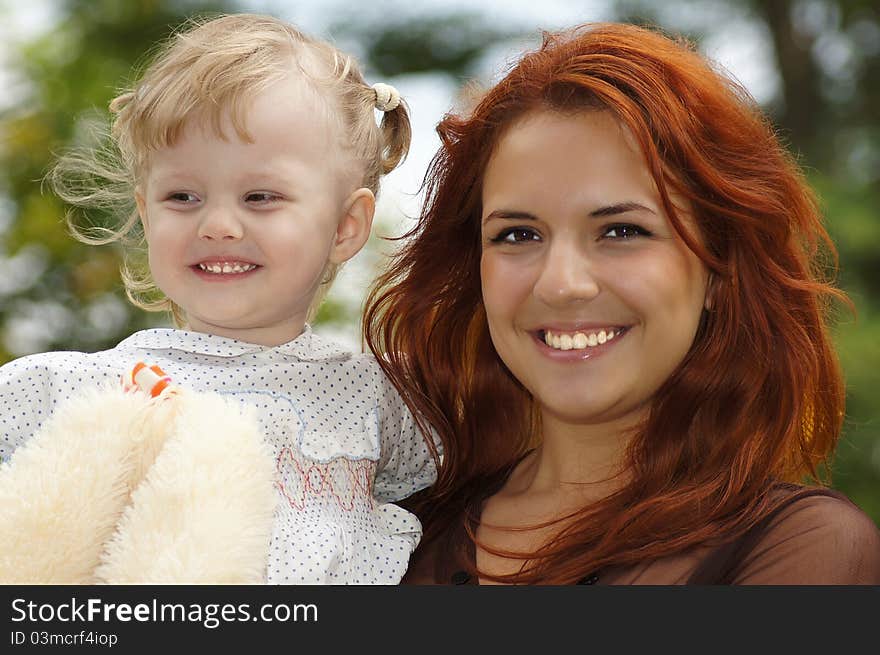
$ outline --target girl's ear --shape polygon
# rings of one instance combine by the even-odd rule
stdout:
[[[338,225],[330,255],[330,261],[335,264],[341,264],[349,259],[359,252],[366,243],[370,234],[376,205],[374,193],[366,188],[359,188],[348,197],[343,206],[343,214]]]

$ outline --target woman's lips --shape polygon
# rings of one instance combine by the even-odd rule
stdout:
[[[542,354],[555,360],[566,361],[578,361],[594,358],[606,352],[615,346],[626,334],[629,330],[629,326],[615,326],[611,327],[561,331],[555,331],[549,328],[535,331],[531,333],[533,338]]]

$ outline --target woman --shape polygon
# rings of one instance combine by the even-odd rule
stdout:
[[[405,580],[412,583],[880,584],[880,530],[844,496],[821,486],[844,416],[844,386],[825,320],[829,301],[847,299],[822,276],[820,262],[834,251],[804,178],[746,92],[721,75],[687,45],[635,26],[604,24],[546,36],[542,48],[523,57],[466,117],[448,116],[437,127],[443,143],[427,176],[428,200],[420,222],[369,298],[364,337],[408,402],[443,442],[444,455],[437,484],[411,503],[426,531]]]

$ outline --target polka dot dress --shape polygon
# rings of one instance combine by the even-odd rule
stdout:
[[[271,348],[206,334],[170,329],[142,330],[110,350],[96,353],[54,352],[23,357],[0,368],[0,457],[5,461],[34,433],[59,404],[85,388],[116,380],[139,360],[159,365],[180,387],[225,394],[257,409],[260,426],[276,460],[277,509],[266,573],[267,582],[275,584],[397,584],[422,533],[417,518],[393,503],[433,483],[436,473],[428,449],[408,410],[371,355],[353,355],[307,328],[292,342]]]

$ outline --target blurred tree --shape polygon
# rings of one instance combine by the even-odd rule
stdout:
[[[778,0],[771,2],[749,0],[749,4],[769,27],[783,86],[780,103],[776,110],[778,121],[791,135],[791,141],[818,165],[835,165],[850,157],[854,136],[863,141],[859,148],[869,147],[873,152],[874,170],[859,171],[876,182],[880,177],[880,136],[877,118],[880,114],[880,55],[880,7],[875,0],[848,0],[830,1]]]
[[[189,15],[230,9],[227,2],[144,0],[123,3],[112,0],[65,0],[59,3],[57,25],[43,36],[21,46],[13,63],[25,91],[23,97],[0,112],[0,197],[0,271],[5,272],[0,288],[0,363],[20,354],[50,349],[76,349],[93,350],[111,346],[135,329],[165,321],[160,315],[148,315],[129,306],[122,296],[118,273],[118,254],[112,247],[98,248],[83,246],[68,235],[63,219],[65,209],[54,196],[42,191],[40,181],[50,165],[52,154],[80,137],[104,111],[119,87],[128,81],[133,65],[144,59],[144,53]]]
[[[498,42],[521,35],[521,31],[488,24],[485,15],[472,12],[395,19],[384,16],[365,21],[362,16],[356,21],[347,19],[337,22],[332,31],[349,38],[361,48],[361,57],[374,71],[384,77],[407,74],[444,73],[462,81],[468,80],[474,73],[474,65]]]

